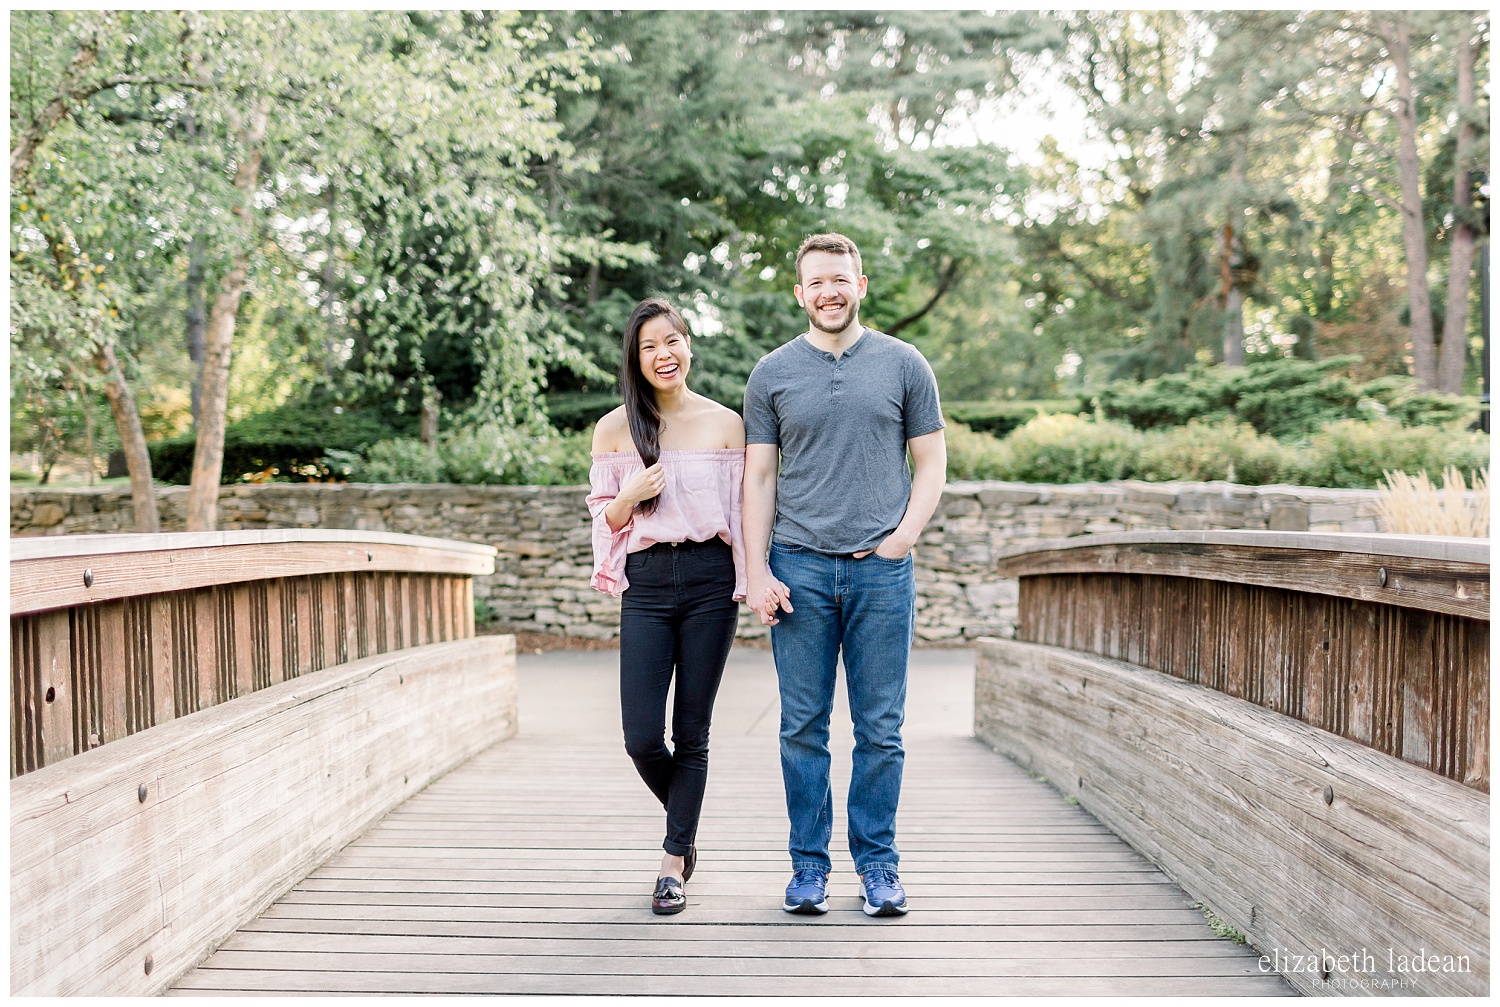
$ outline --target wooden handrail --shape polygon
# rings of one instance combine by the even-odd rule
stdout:
[[[472,576],[493,573],[495,548],[416,536],[354,531],[283,530],[279,531],[139,535],[89,535],[11,541],[11,777],[307,672],[424,644],[474,636]]]
[[[1485,539],[1337,533],[1250,531],[1142,532],[1090,535],[1047,541],[1006,552],[997,557],[996,569],[1002,576],[1016,578],[1048,574],[1101,573],[1167,575],[1276,588],[1439,612],[1489,621],[1489,542]]]
[[[426,537],[369,532],[326,530],[277,530],[263,531],[134,535],[86,535],[11,539],[11,616],[130,597],[276,578],[370,571],[484,575],[494,572],[495,547]]]
[[[1191,681],[1284,714],[1487,792],[1489,785],[1489,542],[1407,536],[1230,531],[1222,532],[1155,532],[1082,536],[1004,555],[996,570],[1020,581],[1017,639],[1108,657]]]

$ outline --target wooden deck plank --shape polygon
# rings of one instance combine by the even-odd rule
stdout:
[[[263,916],[245,926],[240,932],[371,934],[526,939],[542,937],[618,939],[655,938],[648,928],[667,925],[673,941],[728,940],[802,942],[808,938],[803,926],[819,926],[818,941],[871,940],[917,943],[972,942],[1037,943],[1118,941],[1150,944],[1159,941],[1212,942],[1241,954],[1247,950],[1217,937],[1203,925],[1116,925],[1105,931],[1086,925],[931,925],[907,928],[893,925],[877,931],[868,928],[884,924],[866,921],[862,914],[851,912],[827,916],[809,923],[791,917],[772,924],[731,923],[698,925],[657,920],[626,924],[603,922],[585,924],[408,920],[389,917],[381,919],[327,919],[314,916]]]
[[[926,976],[906,978],[855,976],[823,976],[794,978],[679,976],[669,983],[656,976],[598,975],[469,974],[446,972],[273,972],[262,970],[199,969],[184,979],[177,992],[202,994],[228,988],[260,993],[274,991],[319,994],[328,992],[406,994],[532,994],[661,995],[665,994],[785,996],[1088,995],[1162,995],[1185,996],[1232,995],[1287,995],[1280,976],[1206,977],[1033,977],[1011,978]]]
[[[496,973],[511,974],[680,975],[686,967],[696,976],[819,976],[831,974],[904,977],[939,975],[951,977],[1239,976],[1260,975],[1254,963],[1243,958],[1201,958],[1185,963],[1163,958],[1092,958],[1077,954],[1013,957],[886,958],[877,948],[873,954],[846,946],[836,949],[845,953],[754,956],[740,954],[683,956],[661,946],[651,955],[563,955],[474,953],[464,954],[337,950],[221,950],[214,956],[213,969],[280,971]]]
[[[494,938],[405,934],[317,933],[246,929],[233,936],[220,950],[251,951],[310,951],[450,954],[495,954],[497,944]],[[669,955],[679,957],[715,957],[730,953],[751,957],[784,958],[788,953],[786,941],[754,940],[709,935],[700,940],[663,939],[652,937],[513,938],[505,944],[507,954],[560,956],[569,955],[602,956]],[[1063,954],[1087,958],[1171,958],[1179,956],[1244,958],[1243,949],[1227,941],[1113,941],[1035,942],[1030,957],[1051,957]],[[933,955],[932,942],[887,940],[878,935],[874,940],[827,941],[799,946],[800,957],[875,956],[929,958]],[[1024,958],[1009,941],[970,941],[965,950],[974,958]]]
[[[421,993],[698,995],[1288,995],[1283,979],[1260,972],[1256,952],[1215,936],[1178,886],[1049,785],[1031,777],[968,735],[971,726],[924,714],[914,688],[898,839],[912,913],[900,919],[870,919],[861,913],[857,879],[843,847],[844,809],[837,808],[828,915],[794,917],[778,909],[789,866],[774,717],[759,716],[775,693],[767,657],[756,672],[763,680],[727,679],[716,714],[712,766],[698,842],[701,853],[686,913],[652,917],[648,902],[664,825],[618,743],[617,714],[609,691],[582,715],[575,706],[612,673],[608,655],[587,655],[585,680],[550,682],[522,667],[522,736],[493,747],[405,803],[299,883],[177,984],[174,994],[417,994]],[[850,740],[847,721],[835,716],[835,791],[847,789]],[[549,687],[557,707],[538,718],[527,702],[546,704]],[[577,724],[557,722],[569,702]]]

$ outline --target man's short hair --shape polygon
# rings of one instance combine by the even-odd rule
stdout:
[[[797,251],[795,259],[795,270],[798,284],[801,282],[801,264],[806,254],[811,251],[819,251],[838,255],[847,254],[853,257],[856,278],[862,274],[862,259],[856,244],[848,237],[838,233],[822,233],[811,235],[804,239]]]

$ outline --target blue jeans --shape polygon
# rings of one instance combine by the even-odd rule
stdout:
[[[771,634],[781,698],[780,751],[790,826],[789,850],[793,869],[812,868],[828,873],[833,811],[828,741],[838,656],[842,647],[855,739],[847,808],[849,848],[859,874],[878,864],[896,869],[895,821],[904,764],[902,738],[909,652],[914,634],[915,586],[912,556],[894,562],[873,554],[858,560],[775,543],[770,550],[771,572],[789,588],[794,612],[782,612]]]

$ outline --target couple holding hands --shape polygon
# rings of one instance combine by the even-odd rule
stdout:
[[[838,659],[842,649],[855,741],[847,810],[849,847],[871,917],[907,913],[894,831],[904,760],[902,729],[915,604],[912,547],[937,506],[946,478],[944,426],[933,372],[914,346],[859,324],[859,307],[867,288],[858,248],[842,234],[808,236],[797,251],[795,295],[811,327],[758,361],[745,388],[744,417],[688,389],[692,341],[682,316],[665,300],[648,299],[636,306],[624,330],[621,382],[624,405],[599,420],[594,437],[591,482],[595,588],[621,597],[621,705],[626,749],[644,781],[666,810],[665,852],[652,898],[653,913],[680,913],[696,861],[695,837],[705,789],[711,713],[744,599],[770,630],[780,695],[780,753],[790,830],[791,877],[782,907],[790,913],[825,913],[833,809],[828,741]],[[667,693],[675,675],[671,749],[665,742]]]

